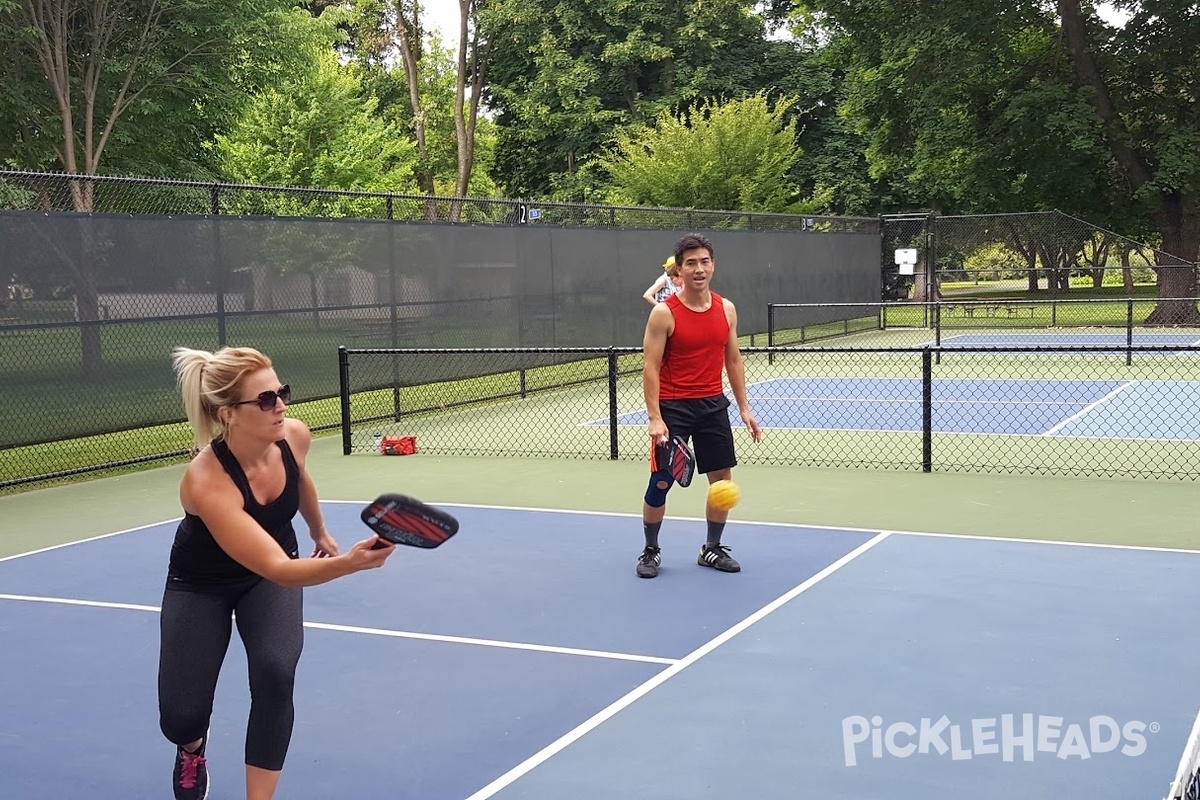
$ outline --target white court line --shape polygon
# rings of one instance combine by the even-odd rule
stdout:
[[[26,552],[0,557],[0,563],[18,558],[52,551],[70,546],[97,541],[162,525],[177,523],[182,517],[175,518],[142,525],[114,532],[58,544]]]
[[[141,611],[145,612],[160,613],[161,607],[147,605],[85,600],[79,599],[7,594],[0,593],[0,600],[66,605],[100,608]]]
[[[389,637],[498,648],[504,649],[658,664],[671,665],[678,663],[678,659],[633,654],[474,638],[431,634],[306,621],[302,624],[306,628]],[[158,606],[52,597],[7,594],[0,593],[0,600],[66,605],[160,613],[162,609]]]
[[[317,629],[411,639],[461,644],[577,656],[669,665],[678,664],[678,659],[583,649],[452,636],[393,631],[389,630],[322,623],[306,622],[304,627]]]
[[[1177,548],[1078,541],[997,536],[993,535],[951,533],[931,531],[866,528],[838,525],[784,522],[757,520],[731,520],[730,524],[737,525],[773,527],[825,532],[866,534],[872,536],[880,534],[921,537],[935,537],[974,540],[982,542],[997,541],[1043,545],[1064,545],[1073,547],[1191,554],[1200,556],[1200,549]],[[568,515],[611,517],[641,520],[641,514],[636,512],[616,512],[474,503],[447,503],[433,502],[432,505],[483,510],[506,510]],[[365,505],[370,501],[334,500],[322,500],[321,503]],[[680,521],[703,521],[703,517],[669,516],[664,519]]]
[[[1078,542],[1074,541],[1011,537],[912,531],[883,531],[881,532],[904,537],[923,538],[938,538],[968,540],[983,542],[993,541],[1048,546],[1057,546],[1143,552],[1182,554],[1200,556],[1200,550],[1194,549],[1164,547],[1160,546],[1129,545],[1110,543]]]
[[[1129,381],[1114,389],[1099,399],[1083,407],[1080,411],[1057,424],[1041,434],[1043,436],[1050,436],[1060,430],[1065,426],[1087,414],[1102,404],[1134,385],[1138,381]]]
[[[887,538],[889,533],[883,532],[858,547],[786,593],[692,652],[679,661],[659,673],[506,773],[471,795],[465,800],[485,800],[505,788],[615,715],[740,633],[761,620]]]
[[[876,534],[883,533],[905,535],[1004,541],[1024,543],[1060,545],[1141,551],[1190,553],[1200,553],[1200,549],[1173,548],[1070,541],[1006,537],[982,534],[962,534],[931,531],[903,530],[887,530],[840,525],[799,523],[764,520],[732,520],[732,524],[741,525],[777,527],[807,530]],[[618,512],[480,503],[469,503],[431,500],[426,502],[436,506],[490,510],[519,511],[555,514],[610,517],[641,520],[641,514],[637,512]],[[160,525],[177,523],[180,517],[122,530],[0,558],[2,562],[135,532]],[[328,505],[349,505],[366,506],[372,499],[355,500],[321,499],[320,503]],[[702,517],[667,515],[665,519],[679,521],[703,521]],[[1108,437],[1074,437],[1079,438],[1099,438],[1107,440]],[[1024,434],[1021,436],[1040,436],[1040,434]],[[1197,441],[1187,439],[1162,441]]]

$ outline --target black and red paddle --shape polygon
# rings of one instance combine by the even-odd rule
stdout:
[[[362,511],[361,517],[365,524],[383,539],[394,544],[424,548],[436,548],[456,534],[459,528],[459,520],[446,512],[404,495],[392,493],[382,494]]]

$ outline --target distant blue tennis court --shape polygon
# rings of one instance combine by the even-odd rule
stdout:
[[[936,433],[955,433],[1200,441],[1200,382],[1158,381],[1008,379],[935,379],[932,384],[932,430]],[[752,384],[747,388],[755,415],[762,427],[776,429],[917,432],[922,431],[922,386],[919,378],[780,378]],[[642,426],[648,422],[643,408],[618,415],[618,424]],[[735,426],[741,422],[735,405],[729,410]],[[595,420],[587,424],[607,424],[607,420]]]

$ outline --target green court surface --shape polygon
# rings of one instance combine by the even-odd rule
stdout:
[[[744,496],[732,519],[857,528],[1199,549],[1200,488],[1189,483],[981,474],[895,472],[747,465],[734,470]],[[646,465],[637,462],[459,457],[342,455],[338,437],[317,438],[308,463],[323,500],[367,500],[382,491],[401,491],[433,502],[475,504],[638,514],[645,487]],[[179,517],[177,488],[183,465],[0,496],[0,557]],[[691,489],[671,491],[668,515],[699,519],[703,514],[704,494],[699,480]],[[637,519],[614,519],[614,527],[628,529],[622,544],[634,558],[642,540]],[[343,544],[364,535],[364,529],[334,532]],[[540,532],[530,531],[533,547]]]

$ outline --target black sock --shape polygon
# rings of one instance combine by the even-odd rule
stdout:
[[[726,523],[707,520],[707,544],[716,545],[720,543],[721,538]]]
[[[644,523],[645,542],[647,547],[658,548],[658,537],[662,522],[660,521],[653,523]]]

